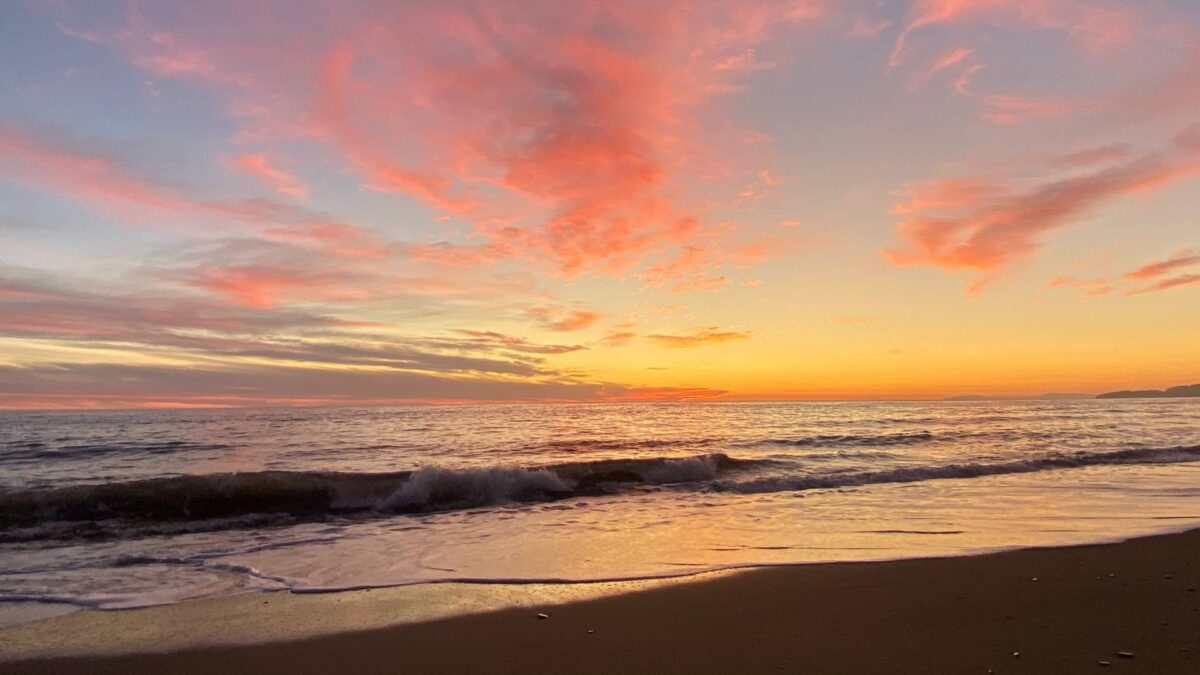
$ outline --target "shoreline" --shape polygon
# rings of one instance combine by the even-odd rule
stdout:
[[[1026,549],[952,557],[774,566],[656,581],[588,584],[469,585],[356,591],[333,594],[252,594],[136,610],[79,612],[0,630],[0,662],[7,673],[210,672],[408,672],[771,672],[800,669],[816,672],[1089,672],[1105,661],[1126,672],[1200,673],[1200,528],[1109,543]],[[79,649],[88,639],[104,650]],[[196,637],[208,625],[210,640]]]

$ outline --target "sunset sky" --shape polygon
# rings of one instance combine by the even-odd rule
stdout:
[[[786,2],[78,2],[0,3],[0,407],[102,407],[520,400],[881,399],[1160,387],[1200,381],[1200,4],[1194,0],[805,0]]]

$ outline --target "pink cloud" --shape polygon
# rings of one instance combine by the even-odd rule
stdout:
[[[1067,167],[1087,167],[1107,164],[1118,161],[1127,157],[1132,153],[1132,148],[1125,144],[1114,144],[1110,145],[1099,146],[1053,156],[1050,161],[1051,165]]]
[[[479,263],[517,258],[547,266],[563,276],[624,274],[649,262],[667,258],[700,235],[721,229],[705,223],[699,200],[682,188],[708,150],[697,117],[714,109],[716,98],[735,89],[741,73],[766,66],[756,49],[771,36],[821,16],[824,2],[796,0],[791,2],[633,3],[586,2],[567,5],[408,3],[384,7],[305,7],[274,23],[253,15],[233,27],[215,19],[223,12],[213,7],[190,14],[151,5],[93,41],[112,45],[134,63],[159,75],[207,80],[225,98],[246,139],[299,138],[321,142],[338,153],[370,189],[407,195],[473,225],[472,260]],[[302,26],[312,40],[286,43],[288,59],[278,58],[285,40]],[[281,185],[278,168],[263,162],[259,174]],[[430,257],[450,251],[421,251]]]
[[[270,269],[260,265],[239,267],[203,267],[194,271],[193,276],[183,281],[188,285],[207,290],[229,297],[241,305],[261,309],[275,307],[285,299],[301,294],[312,300],[312,291],[326,288],[331,281],[314,275],[311,270]]]
[[[975,55],[976,50],[972,48],[959,47],[945,53],[926,69],[920,78],[920,82],[927,82],[939,73],[969,59]]]
[[[1157,292],[1187,286],[1200,285],[1200,273],[1191,273],[1177,276],[1162,280],[1148,286],[1133,290],[1127,294],[1134,295],[1152,292]]]
[[[1175,67],[1168,70],[1158,77],[1143,81],[1119,91],[1111,97],[1110,114],[1122,121],[1167,118],[1172,117],[1194,121],[1196,117],[1197,102],[1200,98],[1200,47],[1196,47],[1199,38],[1194,32],[1188,38],[1193,47],[1185,59]]]
[[[381,256],[385,249],[369,232],[353,224],[342,222],[289,205],[264,199],[218,201],[197,198],[175,187],[157,183],[142,177],[113,157],[84,147],[72,137],[0,122],[0,177],[41,189],[52,190],[105,205],[123,216],[143,221],[148,214],[197,217],[250,227],[255,231],[269,237],[316,243],[335,253],[351,256]]]
[[[888,20],[875,20],[861,16],[856,18],[854,23],[846,34],[849,37],[859,39],[868,39],[877,37],[894,24]]]
[[[1116,278],[1084,279],[1068,276],[1055,277],[1049,282],[1048,287],[1072,287],[1081,289],[1089,298],[1108,294],[1114,291],[1120,282],[1142,282],[1157,279],[1154,283],[1126,290],[1124,295],[1137,295],[1193,285],[1200,283],[1200,274],[1186,272],[1181,274],[1177,273],[1200,265],[1200,253],[1192,249],[1185,248],[1164,259],[1145,264]]]
[[[974,281],[967,291],[978,292],[992,279],[990,275],[1033,254],[1047,234],[1082,220],[1107,201],[1200,175],[1200,145],[1190,142],[1194,130],[1181,134],[1167,150],[1137,156],[1082,174],[1051,178],[1017,191],[1004,182],[972,179],[961,185],[951,181],[949,190],[939,182],[909,187],[910,201],[893,210],[898,214],[911,216],[895,225],[907,247],[886,249],[883,255],[897,266],[934,266],[950,271],[973,270],[984,275]]]
[[[1058,30],[1067,34],[1082,48],[1092,52],[1102,52],[1128,43],[1136,37],[1141,21],[1138,11],[1132,8],[1106,7],[1090,0],[916,0],[912,5],[906,22],[896,39],[888,62],[890,68],[896,68],[904,59],[911,39],[916,32],[934,26],[976,21],[991,22],[1002,20],[1044,29]]]
[[[254,154],[247,153],[238,156],[235,161],[238,167],[247,172],[258,176],[266,181],[279,194],[302,199],[307,197],[308,189],[306,185],[291,173],[275,165],[269,155],[265,153]]]
[[[783,184],[786,180],[765,169],[758,172],[758,176],[763,183],[770,186],[777,186]]]
[[[677,256],[671,259],[648,267],[641,275],[641,279],[647,286],[664,289],[673,294],[678,294],[719,290],[729,283],[728,276],[716,274],[716,270],[722,266],[725,255],[715,257],[710,246],[701,244],[690,244],[683,247]],[[737,257],[736,251],[726,255],[730,261],[735,261]]]
[[[757,54],[757,50],[753,48],[749,48],[743,52],[721,60],[714,64],[713,68],[718,71],[749,71],[769,69],[775,67],[775,63],[760,60]]]
[[[974,76],[979,72],[985,68],[980,64],[973,64],[962,72],[955,80],[953,86],[954,90],[960,95],[968,97],[974,96],[971,88]]]
[[[189,207],[188,201],[168,188],[137,178],[111,158],[81,148],[69,138],[50,139],[49,133],[43,133],[7,122],[0,123],[0,175],[9,180],[32,186],[72,193],[86,199],[120,207],[138,206],[167,211],[176,211]]]
[[[1124,279],[1140,281],[1159,277],[1183,268],[1200,265],[1200,253],[1192,249],[1183,249],[1166,259],[1149,263],[1124,275]]]
[[[982,98],[986,109],[982,117],[989,122],[999,125],[1012,125],[1026,122],[1057,118],[1084,111],[1095,110],[1097,105],[1087,101],[1047,98],[1035,98],[1019,95],[989,95]]]

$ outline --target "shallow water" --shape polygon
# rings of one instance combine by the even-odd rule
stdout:
[[[848,403],[519,405],[328,409],[0,413],[0,602],[119,608],[255,590],[321,591],[451,580],[507,581],[586,580],[665,576],[736,566],[963,554],[1009,547],[1085,543],[1200,525],[1200,400],[968,402],[964,403]]]

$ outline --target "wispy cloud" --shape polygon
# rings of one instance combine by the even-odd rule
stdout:
[[[721,330],[714,326],[695,330],[688,333],[678,334],[653,334],[645,336],[651,341],[661,346],[674,349],[689,348],[722,343],[742,341],[748,339],[752,336],[751,332]]]
[[[1167,290],[1200,284],[1200,272],[1177,273],[1186,270],[1200,267],[1200,253],[1196,249],[1184,248],[1165,259],[1146,264],[1125,274],[1123,278],[1129,281],[1140,282],[1159,279],[1153,283],[1130,290],[1127,294],[1134,295]]]
[[[943,54],[927,68],[920,78],[921,83],[928,81],[941,72],[965,61],[971,58],[976,52],[974,48],[958,47]]]
[[[566,380],[517,380],[499,377],[458,378],[423,372],[370,369],[336,369],[251,364],[232,368],[196,368],[167,365],[140,365],[116,363],[56,363],[21,367],[0,365],[0,408],[212,406],[380,404],[447,402],[526,401],[675,401],[714,398],[726,394],[725,390],[696,387],[645,387]]]
[[[717,396],[725,392],[711,389],[642,387],[594,381],[552,367],[545,358],[585,349],[582,345],[533,343],[527,339],[487,330],[455,329],[440,335],[408,336],[395,334],[385,325],[279,308],[268,310],[231,306],[202,297],[113,287],[88,290],[69,287],[28,270],[0,266],[0,335],[61,343],[96,355],[88,362],[33,362],[18,366],[0,366],[0,407],[304,404],[479,400],[671,400]]]
[[[1140,281],[1156,278],[1187,267],[1200,266],[1200,253],[1194,249],[1185,248],[1165,259],[1148,263],[1124,275],[1124,279]]]
[[[1195,142],[1196,129],[1188,129],[1164,150],[1129,157],[1083,174],[1053,177],[1018,190],[1006,181],[973,178],[918,184],[904,190],[910,201],[898,204],[893,211],[910,217],[895,225],[907,247],[885,249],[884,256],[897,266],[935,266],[949,271],[972,270],[982,274],[967,290],[976,291],[983,287],[994,273],[1035,253],[1046,234],[1078,222],[1110,200],[1200,175],[1200,145]]]
[[[1049,281],[1047,285],[1051,288],[1071,287],[1081,290],[1086,297],[1100,297],[1112,293],[1114,289],[1110,280],[1106,279],[1086,279],[1068,276],[1056,276]]]
[[[358,226],[291,205],[260,198],[208,200],[190,195],[176,187],[156,182],[143,177],[116,157],[89,148],[71,134],[49,128],[32,128],[0,121],[0,177],[40,189],[51,190],[104,205],[144,223],[148,214],[197,218],[242,228],[249,226],[253,232],[269,237],[311,242],[341,255],[381,255],[385,247],[370,232]]]
[[[265,180],[279,194],[302,199],[308,197],[308,188],[302,181],[293,174],[276,165],[268,153],[247,153],[238,156],[235,160],[236,165],[241,169]]]
[[[1086,279],[1069,276],[1059,276],[1050,280],[1048,287],[1072,287],[1080,289],[1087,297],[1097,297],[1110,294],[1121,286],[1126,285],[1125,295],[1130,296],[1162,291],[1193,285],[1200,283],[1200,272],[1188,272],[1187,270],[1200,267],[1200,253],[1191,248],[1183,248],[1166,258],[1144,264],[1135,269],[1116,277]],[[1156,280],[1151,283],[1130,287],[1128,285],[1151,281]]]
[[[630,331],[614,331],[607,334],[600,340],[600,344],[606,347],[618,347],[626,345],[638,335],[634,332]]]
[[[1140,12],[1135,7],[1114,7],[1085,0],[914,0],[905,23],[896,38],[888,63],[893,68],[899,66],[907,56],[911,41],[916,33],[932,26],[980,21],[1004,21],[1064,32],[1083,49],[1099,53],[1134,41],[1141,24]]]
[[[1131,290],[1128,294],[1133,295],[1162,291],[1188,286],[1200,285],[1200,273],[1190,273],[1176,276],[1161,280],[1147,286]]]
[[[1067,99],[1047,98],[1036,98],[1020,95],[990,95],[982,97],[983,102],[986,107],[983,118],[989,122],[999,125],[1011,125],[1066,116],[1083,111],[1097,109],[1097,105],[1091,102]]]

